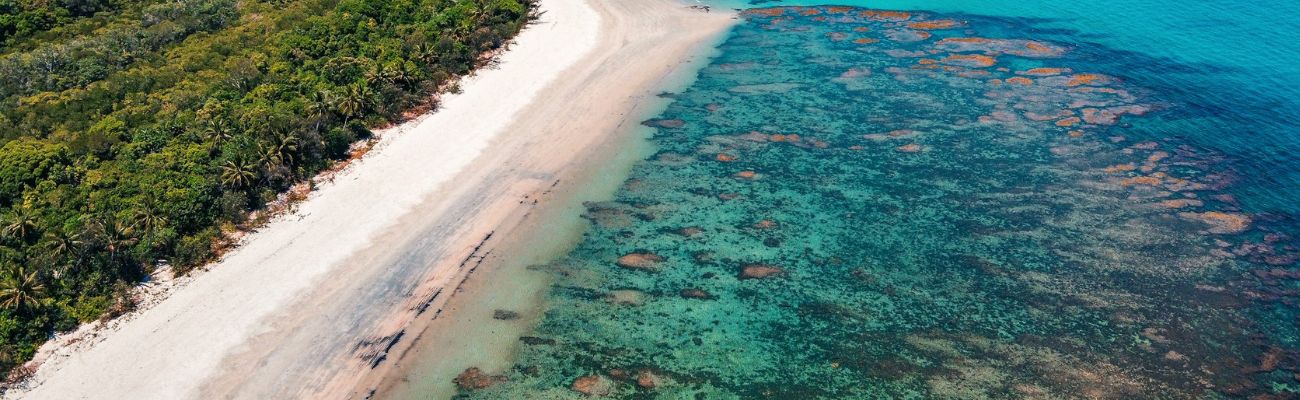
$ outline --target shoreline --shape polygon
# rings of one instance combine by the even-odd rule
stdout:
[[[54,350],[26,386],[5,393],[5,398],[275,398],[294,397],[335,398],[367,396],[377,366],[397,364],[389,355],[416,340],[403,340],[414,320],[440,308],[474,268],[488,257],[482,251],[527,222],[538,207],[547,207],[547,196],[586,164],[586,150],[596,150],[610,132],[629,122],[627,111],[655,93],[640,93],[675,64],[662,65],[611,37],[640,39],[642,46],[658,47],[665,37],[647,37],[643,28],[676,35],[675,45],[689,48],[690,30],[671,32],[663,19],[695,16],[683,24],[711,21],[718,31],[730,25],[727,13],[705,14],[673,0],[659,0],[596,7],[623,7],[628,25],[599,24],[590,2],[541,1],[542,18],[520,33],[495,67],[483,69],[462,81],[463,93],[446,97],[440,110],[382,131],[379,142],[369,154],[319,187],[293,211],[270,222],[197,277],[183,279],[164,300],[94,331],[91,342]]]
[[[544,203],[486,250],[478,265],[481,270],[465,277],[438,309],[437,317],[413,322],[404,333],[415,337],[393,349],[394,361],[371,372],[365,382],[377,399],[449,398],[456,393],[452,379],[467,368],[476,367],[491,375],[511,367],[512,355],[520,346],[519,336],[531,331],[544,309],[545,292],[550,286],[550,275],[529,268],[561,257],[579,243],[588,223],[582,216],[586,211],[585,202],[609,200],[624,181],[635,163],[653,154],[654,150],[647,139],[655,130],[639,123],[660,113],[672,100],[657,94],[683,90],[694,81],[698,73],[716,54],[716,48],[732,27],[735,14],[727,11],[706,15],[679,0],[652,0],[633,5],[608,3],[594,3],[607,23],[616,26],[635,26],[635,20],[651,15],[670,17],[675,23],[644,24],[642,32],[621,32],[634,38],[611,36],[604,38],[610,49],[618,49],[610,54],[592,54],[592,60],[579,65],[600,65],[608,63],[636,63],[640,57],[678,61],[659,69],[658,75],[642,76],[628,84],[626,74],[599,74],[599,68],[574,68],[578,73],[595,74],[629,94],[621,105],[610,110],[628,110],[615,119],[591,119],[589,130],[610,133],[586,146],[587,157],[577,160],[560,183],[547,190]],[[519,314],[515,317],[501,319],[493,315],[499,309]],[[582,101],[599,103],[604,96],[584,94]]]

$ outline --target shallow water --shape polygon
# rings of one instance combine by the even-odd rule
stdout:
[[[636,165],[612,201],[587,204],[591,227],[573,252],[538,268],[555,279],[539,323],[501,377],[465,377],[465,398],[579,398],[581,390],[628,398],[1180,398],[1293,397],[1300,391],[1298,230],[1300,161],[1297,157],[1295,47],[1270,46],[1287,18],[1253,11],[1208,13],[1197,26],[1182,26],[1191,16],[1131,20],[1153,10],[1134,5],[1119,15],[1109,9],[1072,19],[1032,14],[1028,5],[973,9],[926,3],[940,12],[889,13],[856,8],[779,8],[747,12],[712,64],[654,121],[656,153]],[[1215,45],[1187,43],[1187,39],[1217,32]],[[1244,18],[1255,25],[1221,26],[1224,18]],[[1300,16],[1294,5],[1280,4],[1272,12]],[[1155,28],[1102,31],[1123,24]]]

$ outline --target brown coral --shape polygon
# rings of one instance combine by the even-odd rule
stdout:
[[[1135,170],[1136,166],[1132,163],[1126,163],[1124,164],[1120,164],[1109,166],[1103,169],[1103,172],[1110,173],[1115,173],[1131,171]]]
[[[467,369],[455,377],[453,381],[460,390],[478,390],[487,388],[496,383],[508,380],[503,376],[493,376],[485,373],[475,366]]]
[[[1121,181],[1121,186],[1137,186],[1141,185],[1152,186],[1158,186],[1163,182],[1159,177],[1151,176],[1139,176],[1125,179]]]
[[[591,397],[601,397],[609,395],[612,391],[613,387],[613,382],[601,375],[588,375],[574,379],[571,388],[575,391]]]
[[[866,10],[859,13],[862,16],[870,19],[884,21],[905,21],[911,18],[911,14],[907,12],[876,10]]]
[[[1250,217],[1243,214],[1213,211],[1199,213],[1193,212],[1183,212],[1178,214],[1183,218],[1204,223],[1210,226],[1209,233],[1230,234],[1243,232],[1249,228],[1251,221]]]
[[[912,143],[913,144],[908,144],[897,147],[896,150],[900,152],[909,153],[916,153],[922,151],[922,146],[918,144]]]
[[[620,257],[616,260],[616,265],[624,268],[638,270],[653,270],[666,259],[663,257],[652,253],[644,252],[633,252]]]
[[[704,299],[706,300],[711,298],[711,295],[707,292],[701,289],[689,288],[691,289],[683,289],[680,293],[681,297],[691,299]]]
[[[751,264],[743,266],[738,276],[741,280],[754,279],[762,279],[784,274],[785,271],[781,268],[776,266],[764,264]]]
[[[1081,119],[1078,117],[1069,117],[1056,121],[1055,125],[1059,127],[1069,127],[1074,126],[1080,123]]]
[[[1022,77],[1010,77],[1005,80],[1006,83],[1011,84],[1017,84],[1021,85],[1028,86],[1033,84],[1033,80],[1028,78]]]
[[[974,54],[969,55],[965,54],[952,54],[942,59],[944,64],[954,65],[977,68],[981,68],[990,67],[996,64],[996,58],[990,56]]]
[[[1103,84],[1109,80],[1109,78],[1103,75],[1092,73],[1079,73],[1071,76],[1066,86],[1072,87],[1086,85]]]
[[[959,22],[947,19],[941,19],[941,20],[909,22],[908,27],[913,29],[932,30],[938,30],[951,29],[961,25]]]
[[[637,373],[636,379],[637,385],[645,389],[652,389],[658,386],[662,385],[662,378],[653,372],[648,370],[642,370]]]
[[[1071,72],[1071,70],[1067,68],[1034,68],[1021,72],[1021,74],[1033,76],[1053,76]]]
[[[1183,208],[1188,207],[1198,207],[1204,204],[1202,201],[1194,199],[1171,199],[1169,200],[1165,200],[1158,203],[1163,207],[1173,209]]]
[[[673,129],[680,128],[686,125],[685,120],[677,119],[654,119],[643,122],[643,126],[644,125],[652,127],[657,127]]]
[[[784,15],[784,8],[775,7],[773,8],[761,8],[745,10],[741,15],[749,15],[760,16],[775,17]]]

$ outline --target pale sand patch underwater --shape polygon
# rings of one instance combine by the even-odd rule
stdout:
[[[68,399],[75,398],[327,398],[361,396],[369,389],[358,385],[367,370],[384,362],[411,319],[439,306],[441,288],[456,286],[471,269],[495,231],[506,231],[526,220],[536,206],[546,204],[545,193],[564,178],[606,134],[624,123],[626,112],[649,95],[649,86],[678,62],[666,48],[685,48],[709,29],[722,30],[730,19],[717,13],[691,21],[713,23],[689,28],[665,20],[699,13],[669,1],[637,2],[616,7],[578,2],[541,0],[542,21],[523,31],[495,69],[483,71],[463,84],[464,94],[448,97],[440,111],[392,129],[372,153],[324,185],[291,214],[275,220],[205,273],[155,306],[132,315],[99,334],[99,342],[54,353],[25,392],[7,392],[7,397]],[[593,5],[621,10],[629,24],[600,23],[614,12],[597,13]],[[627,44],[607,38],[629,38]]]

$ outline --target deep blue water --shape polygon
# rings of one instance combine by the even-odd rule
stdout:
[[[624,398],[1293,398],[1300,392],[1300,178],[1297,71],[1300,5],[1145,1],[1131,4],[915,2],[883,1],[855,5],[911,11],[893,13],[854,7],[768,8],[747,11],[709,67],[651,124],[657,153],[636,165],[614,200],[587,205],[591,227],[575,251],[540,268],[555,275],[542,320],[516,355],[516,366],[488,388],[462,391],[469,398],[579,398],[582,391]]]
[[[1245,207],[1263,212],[1300,210],[1294,195],[1300,188],[1300,119],[1300,39],[1300,2],[1283,0],[1246,1],[1172,0],[1146,0],[1121,2],[1101,0],[1048,1],[898,0],[848,0],[831,3],[817,1],[705,0],[706,4],[727,8],[837,4],[889,10],[928,10],[937,12],[995,17],[1028,27],[1029,36],[1047,38],[1104,48],[1128,78],[1181,99],[1194,112],[1219,116],[1218,120],[1203,120],[1183,135],[1198,145],[1243,156],[1236,160],[1254,171],[1242,175],[1252,186],[1241,194],[1250,198]]]

